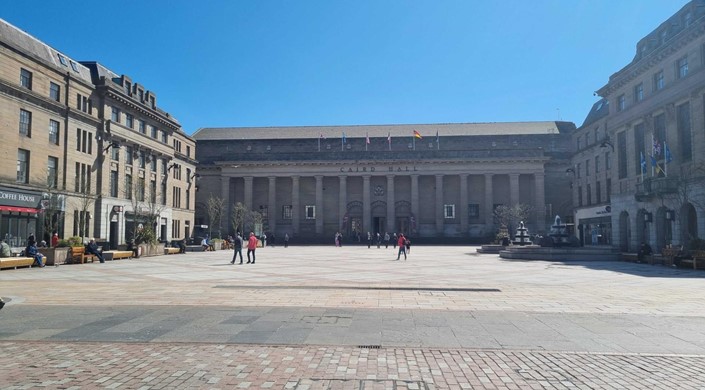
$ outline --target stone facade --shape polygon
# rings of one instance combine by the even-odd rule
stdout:
[[[705,156],[702,152],[705,148],[705,76],[705,0],[694,0],[637,43],[637,52],[632,62],[611,76],[607,84],[598,90],[598,94],[609,102],[609,114],[605,119],[610,143],[614,145],[616,157],[611,175],[612,240],[624,251],[635,251],[640,242],[648,242],[657,251],[669,244],[687,244],[693,238],[705,236],[705,213],[703,209],[705,181]]]
[[[354,239],[358,232],[365,241],[367,233],[401,232],[423,238],[439,237],[482,240],[495,235],[493,210],[496,205],[524,203],[533,207],[528,227],[534,232],[545,232],[547,215],[568,216],[572,207],[568,193],[547,190],[560,183],[567,186],[565,171],[571,151],[570,137],[575,125],[563,122],[524,123],[399,125],[379,126],[200,129],[195,134],[200,178],[196,209],[197,224],[215,224],[207,220],[207,199],[212,196],[223,198],[227,207],[219,229],[223,234],[235,232],[229,221],[234,205],[239,202],[265,216],[262,229],[281,237],[285,235],[311,241],[330,240],[337,231]],[[424,138],[412,137],[417,130]]]
[[[3,141],[0,145],[0,154],[11,163],[0,167],[0,191],[8,198],[26,195],[36,196],[39,201],[21,208],[9,201],[0,202],[0,235],[13,239],[12,244],[20,246],[31,232],[47,240],[51,232],[56,231],[63,237],[77,235],[111,242],[112,246],[125,243],[129,235],[125,217],[136,210],[157,210],[157,235],[163,239],[182,238],[193,219],[195,191],[192,181],[195,170],[195,144],[192,138],[184,134],[175,118],[157,107],[155,95],[122,75],[117,75],[96,62],[78,62],[0,19],[0,110]],[[126,175],[133,175],[133,193],[145,179],[144,201],[130,201],[126,189]],[[151,125],[159,128],[156,137],[147,132]],[[119,109],[118,122],[112,115],[112,107]],[[139,123],[144,123],[146,131],[140,132]],[[151,159],[159,163],[152,170]],[[117,188],[111,187],[111,180],[116,180]],[[172,232],[172,226],[177,226],[179,230]],[[154,195],[157,202],[149,202]]]

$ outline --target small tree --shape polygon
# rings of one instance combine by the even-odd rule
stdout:
[[[157,186],[153,185],[148,198],[146,192],[147,188],[144,178],[139,178],[135,183],[129,182],[125,187],[124,192],[126,196],[130,201],[134,217],[133,228],[130,233],[136,245],[144,243],[151,244],[155,244],[158,240],[156,229],[160,216],[166,206],[156,201],[161,198],[157,192]],[[140,223],[144,224],[140,227]]]
[[[212,237],[212,229],[214,224],[217,224],[218,232],[220,232],[222,221],[222,217],[224,213],[225,209],[225,200],[221,197],[214,196],[210,194],[206,204],[207,212],[209,219],[209,236]]]
[[[234,232],[242,232],[244,235],[243,225],[249,210],[240,202],[236,202],[234,206],[231,213],[231,224]]]
[[[531,213],[532,207],[525,204],[519,203],[512,206],[500,205],[494,211],[494,215],[496,222],[500,225],[500,229],[507,229],[510,236],[513,229],[521,221],[527,220]]]

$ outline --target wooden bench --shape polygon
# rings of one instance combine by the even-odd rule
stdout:
[[[96,256],[94,255],[85,253],[85,247],[71,247],[71,255],[72,263],[78,263],[82,264],[89,260],[94,263]]]
[[[106,251],[102,252],[103,256],[106,261],[109,260],[127,259],[131,259],[133,256],[133,252],[131,251],[125,251],[114,250],[110,251]]]
[[[6,269],[11,268],[15,269],[18,267],[32,267],[35,263],[35,259],[32,257],[7,257],[5,258],[0,258],[0,269]],[[46,258],[44,255],[42,258],[42,264],[46,264]]]
[[[663,265],[671,267],[674,263],[674,260],[681,250],[678,248],[664,248],[662,251],[663,261]]]
[[[180,249],[179,248],[167,247],[165,248],[164,249],[164,254],[167,255],[172,254],[176,254],[180,253]]]
[[[681,265],[686,265],[692,263],[694,271],[700,268],[705,269],[705,251],[695,250],[696,251],[691,251],[692,259],[681,259],[680,262]]]

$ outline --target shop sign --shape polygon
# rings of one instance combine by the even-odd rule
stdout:
[[[32,193],[20,191],[12,189],[0,188],[0,205],[14,206],[34,208],[39,208],[42,199],[41,194],[37,193]]]

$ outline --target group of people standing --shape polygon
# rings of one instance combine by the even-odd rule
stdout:
[[[255,264],[255,253],[257,246],[258,240],[254,233],[255,232],[251,232],[248,239],[247,244],[247,257],[248,259],[247,264]],[[234,264],[239,254],[240,261],[239,264],[243,264],[243,257],[242,253],[243,245],[243,239],[241,233],[237,231],[236,237],[232,241],[234,251],[233,260],[229,263]]]

